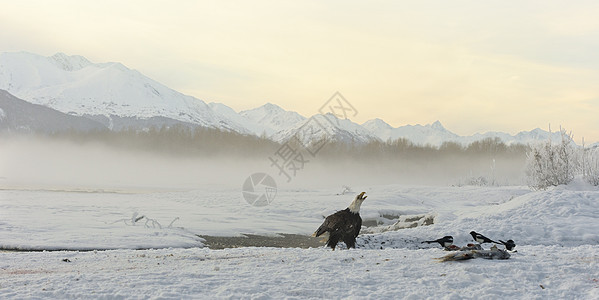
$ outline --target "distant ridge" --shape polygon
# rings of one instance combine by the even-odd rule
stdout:
[[[313,121],[323,124],[321,129],[303,137],[318,139],[324,137],[346,143],[367,143],[371,141],[383,141],[406,139],[417,145],[439,146],[446,142],[453,142],[465,145],[488,138],[498,138],[506,144],[527,144],[547,140],[550,136],[556,140],[560,138],[559,132],[550,133],[538,128],[513,135],[501,132],[478,133],[470,136],[460,136],[448,130],[438,121],[425,125],[409,125],[393,127],[380,119],[370,120],[360,125],[347,119],[338,120],[333,116],[316,115],[308,118],[292,111],[288,111],[275,104],[268,103],[256,108],[239,112],[221,103],[206,103],[199,99],[185,95],[167,87],[120,63],[94,63],[82,56],[60,53],[47,57],[25,52],[0,53],[0,88],[29,103],[41,105],[72,116],[85,117],[111,130],[130,128],[146,129],[150,127],[171,126],[175,124],[213,128],[248,135],[263,136],[278,142],[286,141],[308,122]],[[21,124],[35,129],[37,124],[33,119],[31,124]],[[0,111],[0,119],[5,118],[7,113]],[[39,119],[44,110],[36,110]],[[26,117],[18,122],[26,122]]]
[[[550,136],[554,140],[560,140],[562,135],[558,132],[550,132],[537,128],[530,131],[522,131],[514,135],[502,132],[493,132],[479,133],[469,136],[460,136],[448,130],[442,125],[440,121],[435,121],[434,123],[425,125],[406,125],[395,128],[380,119],[373,119],[362,124],[363,127],[368,129],[384,141],[391,140],[396,140],[400,138],[406,139],[418,145],[426,145],[439,146],[446,142],[453,142],[464,145],[468,145],[474,142],[490,138],[499,138],[503,143],[510,144],[529,144],[548,140]]]

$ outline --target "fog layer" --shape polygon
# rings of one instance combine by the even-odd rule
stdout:
[[[248,149],[246,156],[243,148],[211,154],[183,154],[178,151],[160,150],[141,147],[128,147],[127,143],[113,144],[95,141],[74,141],[55,137],[35,136],[2,136],[0,140],[0,189],[40,189],[126,191],[147,190],[198,189],[209,187],[240,188],[247,177],[254,173],[263,172],[273,176],[279,188],[337,187],[388,184],[425,185],[491,185],[522,184],[523,153],[457,153],[453,151],[429,151],[414,149],[407,153],[380,155],[369,150],[341,150],[333,145],[327,145],[315,155],[304,154],[302,163],[296,162],[295,169],[286,168],[283,173],[272,161],[283,159],[279,151],[281,146],[275,144],[264,146],[261,150]],[[175,144],[170,149],[177,149]]]

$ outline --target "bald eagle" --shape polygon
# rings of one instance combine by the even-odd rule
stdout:
[[[364,196],[365,192],[362,192],[355,198],[348,208],[337,212],[327,217],[321,226],[317,229],[313,235],[317,237],[327,232],[330,234],[326,245],[334,250],[338,242],[342,241],[346,244],[347,248],[355,248],[356,238],[361,230],[362,220],[359,214],[360,206],[367,196]]]

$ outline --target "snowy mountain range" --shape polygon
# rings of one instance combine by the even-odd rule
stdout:
[[[184,95],[118,63],[109,63],[95,64],[80,56],[69,56],[59,53],[47,58],[29,53],[22,52],[18,53],[0,53],[0,88],[5,90],[18,97],[32,103],[46,106],[67,114],[90,117],[104,122],[109,128],[114,129],[113,117],[147,120],[153,117],[160,117],[203,126],[247,133],[244,127],[238,125],[216,113],[204,102],[193,97]]]
[[[93,63],[81,56],[60,53],[47,57],[25,52],[0,53],[0,89],[30,103],[47,107],[67,115],[82,117],[95,121],[94,126],[100,124],[112,130],[127,128],[147,128],[151,126],[169,126],[176,124],[213,128],[248,135],[263,136],[282,143],[294,136],[299,136],[303,139],[316,140],[324,138],[349,143],[365,143],[376,140],[381,141],[395,140],[401,138],[407,139],[416,144],[438,146],[445,142],[455,142],[466,145],[478,140],[497,137],[507,144],[518,143],[528,143],[547,140],[550,133],[539,128],[514,135],[500,132],[491,132],[469,136],[460,136],[446,129],[439,121],[426,125],[410,125],[393,127],[380,119],[374,119],[359,125],[347,119],[338,119],[332,115],[315,115],[308,118],[292,111],[288,111],[274,104],[269,103],[254,109],[237,112],[223,103],[207,103],[194,97],[185,95],[167,87],[120,63]],[[0,106],[0,120],[6,119],[8,114],[18,112]],[[559,133],[552,133],[552,140],[560,139]],[[8,127],[7,122],[0,122],[0,129]],[[40,110],[36,108],[36,118],[40,118]],[[7,106],[5,101],[0,104]]]
[[[445,129],[442,124],[438,121],[428,125],[408,125],[395,128],[380,119],[373,119],[362,124],[363,127],[376,134],[380,138],[385,141],[390,140],[396,140],[400,138],[405,138],[416,144],[426,145],[427,144],[438,146],[447,141],[453,141],[457,142],[461,137]]]

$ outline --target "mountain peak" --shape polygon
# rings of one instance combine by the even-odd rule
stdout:
[[[299,122],[294,126],[278,132],[271,138],[278,142],[284,142],[293,137],[297,137],[304,145],[308,145],[317,141],[321,141],[324,139],[345,143],[350,143],[365,144],[374,141],[381,141],[376,135],[360,125],[355,123],[348,119],[338,117],[331,113],[324,114],[316,114]]]
[[[70,56],[64,53],[60,52],[48,58],[56,65],[56,66],[64,70],[69,71],[74,71],[79,70],[83,68],[92,64],[92,63],[83,56],[75,55]]]
[[[441,130],[446,130],[439,120],[436,121],[428,126],[432,129]]]
[[[239,112],[239,115],[243,117],[246,121],[256,125],[253,127],[258,128],[259,132],[257,134],[265,133],[269,136],[279,131],[286,129],[290,126],[307,119],[296,112],[286,110],[275,104],[267,103],[256,108]]]
[[[383,120],[379,118],[375,118],[367,121],[362,124],[362,126],[370,130],[381,129],[392,129],[393,127],[389,124],[387,123]]]
[[[277,105],[269,102],[268,102],[263,105],[255,109],[263,109],[267,111],[284,111],[284,109]]]

